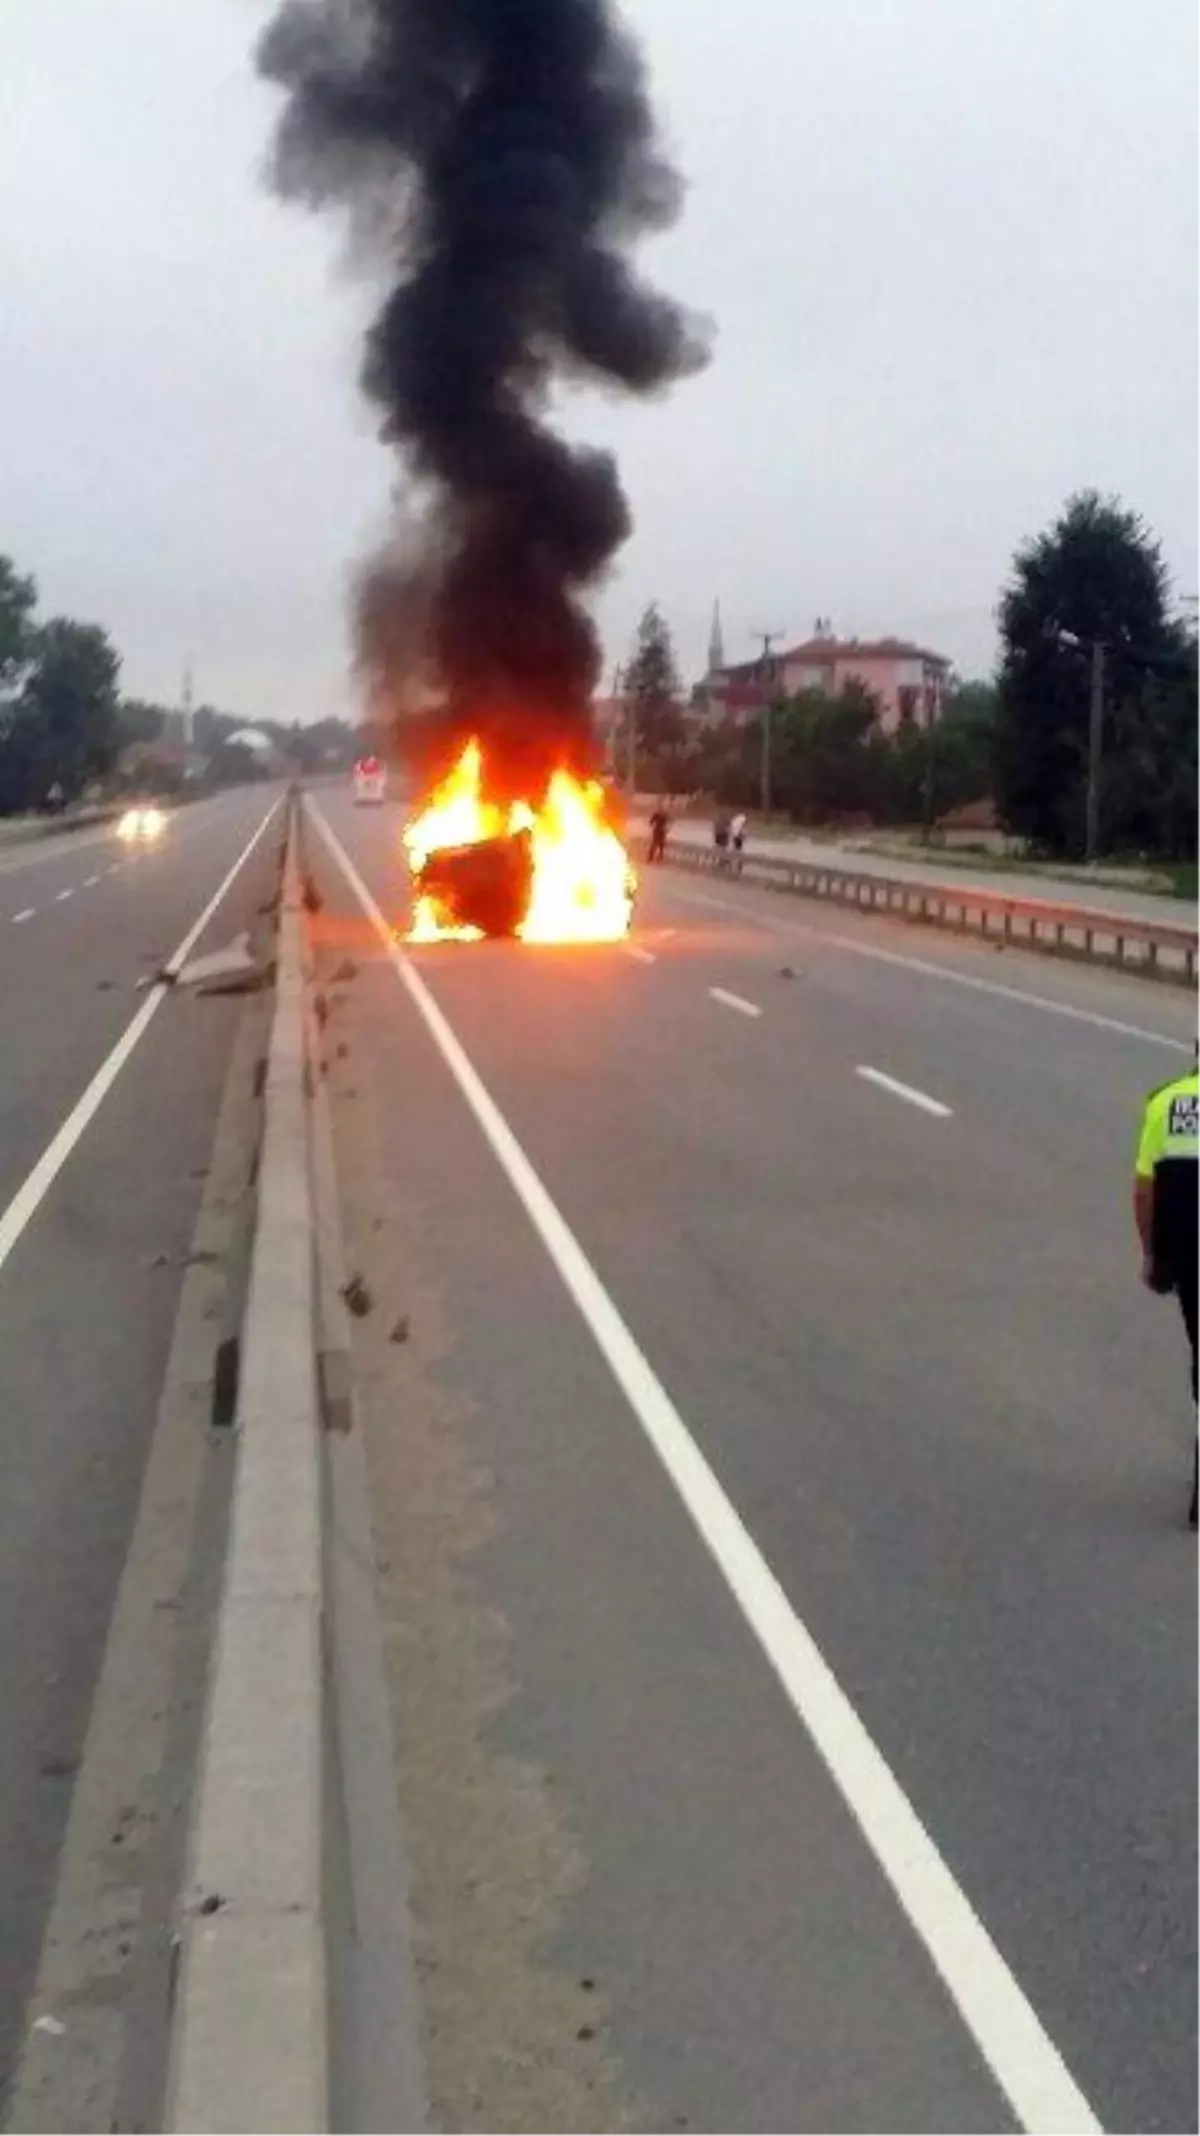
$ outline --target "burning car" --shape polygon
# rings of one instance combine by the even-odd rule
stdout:
[[[631,926],[637,879],[620,838],[608,820],[603,788],[563,770],[553,774],[540,805],[524,800],[502,803],[487,798],[483,747],[473,740],[403,835],[412,880],[413,914],[408,939],[419,943],[508,937],[528,943],[597,943],[624,939]]]

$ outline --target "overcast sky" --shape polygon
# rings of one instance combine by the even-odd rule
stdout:
[[[708,375],[649,407],[575,401],[569,427],[618,450],[638,526],[599,605],[611,662],[622,656],[645,602],[661,601],[689,676],[702,666],[714,597],[721,597],[728,657],[747,657],[760,628],[801,638],[819,613],[846,632],[913,634],[976,673],[992,661],[994,602],[1014,547],[1081,485],[1119,492],[1157,530],[1182,595],[1197,591],[1196,33],[1194,0],[632,0],[666,130],[691,186],[684,222],[648,258],[670,289],[716,318],[717,350]],[[337,226],[275,205],[257,181],[275,102],[251,68],[264,0],[0,0],[0,549],[38,577],[44,606],[105,622],[124,654],[127,690],[174,701],[189,650],[200,696],[242,714],[311,717],[352,705],[344,608],[347,567],[383,525],[391,466],[355,396],[356,347],[372,293],[337,272]]]

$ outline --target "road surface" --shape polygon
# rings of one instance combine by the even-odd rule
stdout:
[[[256,787],[179,811],[155,847],[127,850],[109,825],[0,855],[0,990],[5,1010],[0,1082],[0,1404],[4,1481],[0,1497],[0,1836],[0,2100],[12,2080],[31,2025],[48,2016],[73,2052],[102,2007],[115,2004],[134,1930],[104,1954],[104,1978],[76,1986],[70,2006],[48,2013],[31,2003],[52,1907],[64,1872],[63,1843],[119,1582],[126,1562],[222,1097],[243,1003],[168,993],[153,1011],[139,986],[194,932],[197,953],[255,925],[278,859],[267,818],[279,794]],[[123,1863],[135,1853],[142,1813],[136,1794],[114,1804],[98,1898],[79,1933],[102,1944],[130,1900]],[[108,2127],[109,2099],[103,2120],[49,2120],[44,2126]],[[123,1056],[122,1044],[139,1014],[145,1026]],[[90,1119],[78,1110],[89,1089],[97,1103]],[[175,1607],[162,1584],[156,1607]]]
[[[1196,2125],[1196,1549],[1184,1526],[1191,1432],[1182,1331],[1174,1308],[1141,1291],[1128,1203],[1133,1129],[1143,1093],[1186,1058],[1190,1005],[1143,986],[811,907],[783,914],[769,894],[652,874],[631,944],[596,951],[428,948],[400,973],[375,934],[360,892],[402,918],[396,818],[327,792],[319,805],[353,872],[314,834],[327,1042],[351,1265],[363,1282],[356,1357],[372,1467],[435,2123],[456,2128],[1187,2129]]]

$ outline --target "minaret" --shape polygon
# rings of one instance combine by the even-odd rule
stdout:
[[[725,666],[725,657],[720,606],[719,600],[714,603],[713,619],[708,658],[708,676],[713,677],[721,673]]]

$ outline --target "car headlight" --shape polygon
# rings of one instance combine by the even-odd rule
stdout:
[[[130,809],[123,814],[118,823],[118,835],[124,840],[131,840],[136,838],[139,832],[140,824],[140,812],[135,809]]]
[[[144,836],[152,838],[157,837],[162,831],[165,825],[165,814],[154,806],[141,811],[141,831]]]

